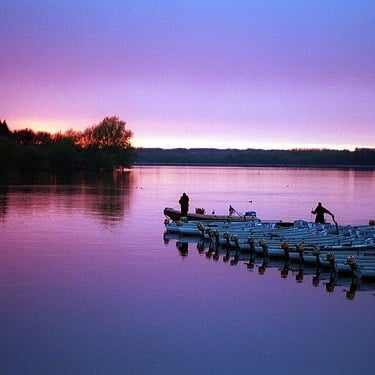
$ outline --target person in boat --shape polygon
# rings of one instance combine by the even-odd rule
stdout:
[[[189,198],[185,192],[184,192],[180,198],[179,201],[179,203],[181,207],[181,212],[182,216],[187,216],[188,211],[189,207]]]
[[[334,215],[327,209],[324,206],[323,207],[321,202],[320,201],[315,209],[316,210],[312,210],[311,213],[316,215],[315,219],[315,223],[325,223],[325,219],[324,214],[329,214],[332,218],[334,221]]]
[[[230,204],[229,209],[229,216],[232,216],[234,214],[235,210]]]

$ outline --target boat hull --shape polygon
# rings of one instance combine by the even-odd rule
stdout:
[[[236,216],[224,215],[206,214],[192,213],[188,213],[185,219],[189,221],[193,220],[196,221],[247,221],[256,220],[256,218],[248,216]],[[174,221],[181,220],[182,216],[181,211],[171,208],[164,208],[164,215]]]
[[[185,216],[182,216],[181,211],[171,208],[164,208],[164,215],[168,218],[173,221],[179,221],[183,220],[187,221],[208,222],[260,222],[261,220],[256,217],[256,213],[252,210],[244,215],[218,215],[214,214],[194,213],[189,213]],[[286,222],[279,220],[272,220],[271,223],[279,227],[289,227],[295,224],[291,222]],[[261,221],[265,224],[269,221]]]

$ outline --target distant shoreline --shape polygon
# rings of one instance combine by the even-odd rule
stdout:
[[[228,149],[224,150],[214,149],[182,149],[138,148],[136,151],[136,157],[133,166],[201,166],[224,167],[256,167],[293,168],[353,169],[362,170],[375,170],[375,149],[357,149],[354,151],[342,150],[264,150],[252,149],[244,150]]]
[[[270,168],[301,169],[330,169],[353,170],[366,170],[371,171],[375,170],[375,166],[349,165],[301,165],[265,164],[210,164],[198,163],[194,164],[182,163],[143,163],[134,163],[132,167],[169,167],[167,166],[174,167],[216,167],[249,168]]]

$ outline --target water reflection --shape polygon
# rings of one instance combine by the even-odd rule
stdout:
[[[129,208],[132,183],[132,176],[130,172],[126,172],[114,174],[110,180],[106,179],[100,179],[90,188],[85,190],[88,196],[93,195],[93,199],[87,199],[91,204],[90,209],[93,213],[97,213],[101,218],[103,223],[109,225],[115,224],[117,222],[121,222]]]
[[[45,210],[58,210],[63,208],[70,210],[80,210],[84,213],[98,217],[103,225],[110,226],[115,225],[123,220],[130,207],[135,177],[130,171],[121,173],[94,175],[88,175],[79,174],[73,175],[37,174],[30,176],[26,175],[9,177],[0,183],[0,219],[6,220],[8,206],[12,206],[22,210],[24,214],[31,213],[36,209]]]
[[[188,255],[188,242],[181,241],[177,241],[176,243],[176,247],[177,247],[179,251],[181,256],[184,257]]]
[[[361,286],[362,282],[360,278],[356,277],[354,277],[353,276],[352,281],[349,287],[349,290],[346,291],[346,295],[347,299],[351,300],[354,299],[355,295],[357,291],[361,290]]]
[[[302,256],[294,263],[288,258],[281,260],[274,259],[269,257],[266,244],[264,244],[263,254],[257,254],[254,252],[243,254],[239,249],[234,246],[223,249],[221,246],[214,242],[202,239],[198,240],[194,237],[190,238],[169,233],[164,233],[164,242],[167,244],[175,242],[180,256],[188,257],[188,249],[194,245],[199,255],[205,255],[204,259],[218,261],[221,255],[223,263],[233,266],[240,265],[245,265],[247,270],[262,277],[266,277],[267,269],[276,270],[279,272],[281,280],[289,279],[294,279],[297,284],[303,283],[306,279],[311,281],[312,287],[316,288],[321,287],[329,294],[336,291],[343,292],[348,300],[353,300],[357,292],[364,291],[375,291],[375,283],[371,280],[363,280],[355,272],[351,277],[340,275],[334,263],[333,262],[330,269],[323,269],[320,264],[314,265],[306,264]]]
[[[305,266],[299,271],[299,263],[269,260],[262,274],[258,273],[265,256],[237,253],[233,248],[228,254],[228,262],[223,261],[224,251],[212,244],[187,238],[165,238],[166,246],[160,239],[163,229],[163,207],[176,204],[182,191],[190,193],[192,208],[201,206],[210,211],[227,212],[230,203],[243,210],[251,203],[261,218],[307,219],[312,205],[329,192],[332,200],[323,199],[330,206],[337,201],[336,216],[352,224],[367,221],[374,213],[374,179],[365,179],[348,192],[346,180],[324,171],[268,170],[205,168],[136,168],[128,174],[70,178],[59,177],[2,184],[0,230],[0,261],[2,308],[3,360],[0,366],[3,373],[92,373],[94,368],[103,373],[260,373],[285,372],[306,368],[306,358],[296,355],[296,347],[309,352],[310,363],[317,364],[312,373],[345,373],[349,370],[367,375],[375,367],[371,349],[374,345],[373,292],[363,292],[374,287],[366,282],[358,283],[338,277],[333,292],[326,293],[325,285],[330,279],[329,270]],[[302,341],[299,332],[308,325],[312,334]],[[354,316],[361,316],[349,330],[342,329]],[[270,336],[276,354],[269,360]],[[361,345],[353,345],[352,337],[361,337]],[[319,286],[312,286],[312,278],[317,275]],[[348,194],[357,202],[347,205]],[[297,283],[296,278],[302,272],[303,280]],[[348,304],[346,297],[355,299]]]
[[[0,220],[2,220],[6,217],[8,206],[8,192],[9,190],[7,186],[1,186],[0,184]]]

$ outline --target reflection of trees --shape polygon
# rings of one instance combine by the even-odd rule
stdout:
[[[110,225],[114,225],[121,222],[129,208],[134,176],[132,172],[122,172],[124,173],[112,174],[88,175],[80,174],[69,175],[45,173],[17,176],[0,185],[0,218],[5,217],[7,213],[7,208],[10,203],[27,210],[36,207],[41,207],[42,210],[51,206],[55,210],[61,209],[67,212],[78,210],[82,212],[88,212],[90,216],[99,217],[103,224]]]
[[[0,219],[2,219],[6,217],[7,210],[8,204],[8,190],[9,190],[7,186],[0,186]]]
[[[89,207],[91,211],[99,215],[102,219],[104,224],[111,225],[120,222],[123,218],[126,211],[128,211],[130,203],[130,196],[133,178],[133,174],[130,172],[126,172],[105,176],[101,176],[91,187],[87,184],[85,194],[91,195],[93,199],[87,200],[93,204]]]

